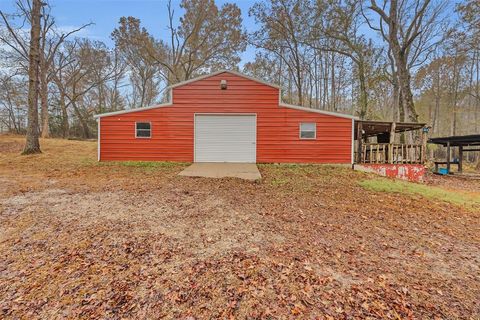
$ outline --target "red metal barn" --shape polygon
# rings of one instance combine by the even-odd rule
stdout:
[[[96,116],[99,128],[98,157],[99,161],[110,160],[147,160],[201,162],[299,163],[328,163],[349,164],[353,163],[353,125],[355,117],[347,115],[289,105],[281,102],[280,87],[231,71],[222,71],[180,83],[170,87],[170,103],[148,107],[102,114]]]

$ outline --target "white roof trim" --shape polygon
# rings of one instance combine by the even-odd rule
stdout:
[[[341,113],[333,112],[317,109],[293,105],[285,103],[284,103],[280,101],[279,106],[303,111],[316,113],[333,116],[345,118],[350,119],[360,119],[356,116]]]
[[[281,89],[280,86],[270,83],[264,81],[256,78],[251,77],[242,73],[236,71],[226,70],[221,70],[205,75],[194,78],[172,85],[167,88],[171,89],[176,88],[193,82],[204,79],[223,73],[228,73],[236,75],[240,77],[260,83],[277,89]]]
[[[209,74],[198,77],[175,84],[165,89],[170,91],[169,98],[169,102],[146,107],[142,107],[133,109],[124,110],[106,113],[94,115],[94,118],[98,118],[107,116],[111,116],[147,110],[163,107],[169,106],[173,106],[173,88],[175,88],[191,83],[214,76],[223,73],[229,73],[244,78],[275,88],[279,90],[279,107],[284,107],[304,111],[339,117],[351,119],[358,119],[358,117],[346,114],[315,109],[293,105],[282,102],[281,87],[277,85],[260,80],[246,75],[239,72],[228,70],[220,70]]]
[[[99,118],[107,116],[111,116],[129,113],[136,112],[153,109],[169,106],[170,106],[174,105],[170,102],[166,102],[168,103],[159,104],[151,106],[145,107],[136,108],[132,109],[122,110],[113,112],[98,114],[94,115],[94,118]]]

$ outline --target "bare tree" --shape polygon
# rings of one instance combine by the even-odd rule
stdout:
[[[22,154],[31,154],[40,153],[38,118],[38,79],[40,59],[40,26],[41,10],[42,4],[40,0],[33,0],[31,12],[31,31],[29,57],[29,67],[28,76],[29,80],[28,93],[28,123],[26,135],[26,143]]]
[[[16,74],[10,75],[0,75],[0,110],[3,116],[0,116],[0,120],[2,127],[6,127],[9,132],[13,132],[19,134],[25,133],[25,121],[27,112],[27,96],[28,92],[25,88],[25,81],[18,79]]]
[[[331,3],[327,10],[326,16],[321,14],[324,9],[323,6],[316,8],[318,13],[314,22],[313,31],[311,35],[312,39],[307,39],[307,44],[320,51],[333,52],[343,55],[351,59],[356,67],[356,73],[359,85],[358,106],[358,114],[361,119],[366,118],[368,111],[368,90],[367,86],[369,70],[374,68],[374,63],[373,61],[377,51],[373,45],[372,41],[366,40],[365,36],[359,33],[359,29],[361,25],[361,4],[357,1],[348,1],[344,3],[341,1]],[[336,43],[333,45],[325,45],[318,41],[321,37],[331,38]]]
[[[250,34],[249,41],[255,47],[266,50],[274,54],[281,60],[288,70],[296,89],[297,99],[298,104],[302,105],[304,102],[304,80],[305,67],[307,64],[308,48],[302,40],[305,36],[305,21],[310,21],[312,11],[310,10],[308,1],[280,0],[273,0],[269,2],[260,2],[255,4],[250,10],[249,15],[254,17],[256,22],[260,25],[260,29]]]
[[[58,32],[55,26],[55,21],[50,12],[50,8],[47,4],[42,7],[41,39],[39,83],[39,93],[41,108],[41,135],[44,139],[50,136],[49,126],[48,95],[48,85],[52,80],[54,71],[52,68],[52,62],[57,51],[65,40],[72,35],[91,25],[91,23],[85,24],[67,32]]]
[[[411,67],[415,66],[420,60],[428,58],[429,53],[433,52],[434,44],[439,42],[434,40],[438,36],[432,26],[439,26],[441,16],[445,4],[443,1],[439,2],[434,2],[431,0],[414,0],[408,1],[388,0],[383,0],[380,7],[375,0],[370,0],[370,5],[367,7],[378,16],[380,22],[376,26],[367,18],[367,22],[372,29],[379,31],[382,37],[388,45],[394,65],[394,81],[398,81],[399,99],[397,99],[400,112],[404,111],[412,122],[418,122],[418,115],[414,102],[411,86]]]
[[[219,9],[213,0],[183,0],[179,6],[185,11],[177,27],[174,22],[174,12],[170,0],[168,5],[170,38],[167,47],[168,58],[167,63],[157,58],[157,62],[167,69],[169,73],[168,82],[170,84],[189,79],[195,75],[200,74],[210,69],[227,68],[234,68],[240,61],[239,54],[246,49],[245,34],[242,28],[241,11],[235,3],[225,3]]]
[[[40,131],[43,138],[49,137],[48,86],[52,79],[52,71],[51,66],[53,58],[58,49],[61,45],[68,37],[92,24],[86,24],[72,30],[64,32],[59,32],[56,27],[55,20],[51,14],[48,2],[42,2],[41,10],[40,29],[39,70],[38,74],[39,80],[39,94],[41,110],[41,122]],[[14,28],[9,21],[8,17],[2,12],[0,12],[7,31],[0,36],[0,41],[11,49],[8,59],[12,62],[19,63],[20,68],[24,68],[27,73],[29,58],[28,49],[30,38],[21,28]],[[15,3],[18,11],[13,17],[22,19],[22,20],[31,24],[32,14],[31,16],[32,4],[30,0],[20,0]]]
[[[256,78],[262,79],[270,83],[274,83],[280,85],[282,85],[281,64],[277,63],[279,61],[274,61],[270,55],[266,53],[261,52],[257,52],[256,55],[255,60],[247,63],[243,67],[243,71],[244,73]]]
[[[62,123],[63,136],[69,136],[68,109],[72,109],[81,129],[81,136],[88,139],[92,137],[91,123],[92,119],[92,113],[105,111],[105,84],[113,79],[118,82],[122,71],[119,67],[117,58],[113,57],[104,43],[96,41],[91,41],[87,39],[77,39],[73,41],[66,41],[54,60],[54,67],[58,70],[54,75],[53,79],[59,91],[59,102],[63,118]],[[93,90],[97,90],[95,102],[96,108],[86,103],[87,95],[92,93]]]
[[[167,77],[167,73],[164,69],[160,68],[153,58],[149,54],[148,50],[155,46],[155,40],[148,33],[145,28],[141,27],[139,19],[132,17],[122,17],[119,22],[119,26],[112,32],[112,37],[115,41],[115,45],[123,60],[128,66],[130,70],[130,80],[132,88],[130,107],[134,108],[153,104],[159,93],[160,79]],[[160,56],[160,48],[154,52]]]
[[[219,9],[213,0],[183,0],[179,6],[185,11],[178,25],[175,21],[175,12],[170,1],[167,6],[169,19],[168,21],[169,39],[156,40],[146,30],[140,26],[140,20],[133,17],[121,17],[119,27],[114,30],[112,34],[118,48],[124,56],[132,71],[131,79],[133,84],[138,88],[141,94],[140,105],[146,104],[150,99],[142,98],[145,96],[158,94],[158,75],[167,84],[173,84],[219,68],[234,68],[240,60],[239,54],[246,49],[245,34],[241,26],[242,22],[240,9],[234,4],[226,3]]]

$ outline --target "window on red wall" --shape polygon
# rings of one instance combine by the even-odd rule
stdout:
[[[300,126],[299,131],[300,129],[299,135],[300,139],[311,140],[316,139],[316,123],[300,123]]]
[[[135,137],[138,138],[151,138],[151,123],[149,122],[136,122],[135,131]]]

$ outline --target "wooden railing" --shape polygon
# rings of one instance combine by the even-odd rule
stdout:
[[[424,163],[424,146],[417,144],[406,144],[384,143],[367,143],[362,145],[362,151],[360,159],[360,163],[372,163],[383,164],[387,163],[396,164],[419,164]],[[359,159],[358,155],[357,153],[355,159]]]

